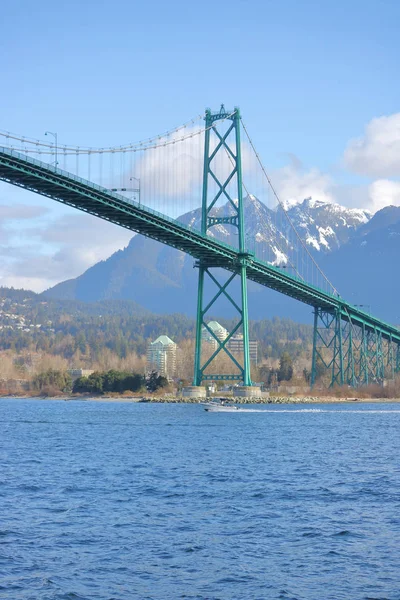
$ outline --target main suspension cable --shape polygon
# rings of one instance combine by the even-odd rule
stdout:
[[[276,190],[272,183],[272,182],[266,171],[259,155],[248,132],[246,127],[241,117],[243,129],[247,137],[249,143],[254,153],[262,171],[278,203],[282,209],[288,222],[293,230],[295,234],[301,245],[306,252],[309,257],[316,268],[337,296],[341,296],[340,295],[337,290],[319,266],[299,234],[285,208],[283,203],[280,199]]]
[[[279,243],[276,239],[272,241],[274,241],[278,248],[281,253],[287,257],[287,261],[296,273],[300,279],[304,280],[304,279],[297,269],[295,265],[285,253]],[[229,161],[231,162],[232,167],[236,167],[234,161],[232,157],[225,146],[224,144],[222,149],[224,149]],[[272,234],[274,234],[270,223],[266,220],[262,214],[257,215],[261,217],[263,224],[267,226]],[[244,181],[244,178],[242,178],[242,185],[249,198],[252,196],[249,190]]]
[[[204,118],[204,115],[200,115],[182,125],[165,133],[158,135],[143,141],[122,146],[102,148],[61,145],[57,146],[53,144],[32,139],[0,130],[0,136],[4,138],[14,140],[24,144],[30,144],[35,146],[35,148],[17,147],[11,147],[11,149],[27,154],[53,155],[56,147],[60,153],[67,155],[84,154],[99,154],[110,153],[139,152],[164,147],[178,143],[202,134],[214,125],[211,125],[205,129],[200,128],[178,138],[170,139],[165,139],[192,125],[198,120]],[[225,116],[223,121],[232,117],[234,112]],[[37,148],[46,148],[43,151]]]

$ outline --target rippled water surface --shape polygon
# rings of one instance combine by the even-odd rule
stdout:
[[[245,413],[207,413],[198,405],[165,405],[70,401],[0,400],[0,598],[10,600],[60,600],[195,599],[400,600],[400,404],[365,404],[268,407]]]

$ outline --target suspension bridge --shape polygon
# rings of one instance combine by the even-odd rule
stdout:
[[[315,384],[318,376],[328,379],[330,386],[341,385],[360,386],[393,378],[400,369],[400,330],[343,299],[319,267],[306,243],[295,228],[266,171],[237,108],[230,111],[222,107],[217,113],[209,110],[181,126],[155,137],[135,143],[105,148],[59,145],[56,133],[47,132],[54,140],[38,140],[0,131],[3,143],[0,147],[0,180],[52,199],[173,247],[193,257],[198,271],[198,290],[193,394],[206,380],[236,380],[242,382],[244,395],[252,393],[248,322],[247,282],[252,281],[313,307],[314,320],[311,383]],[[222,296],[237,310],[236,326],[221,341],[207,323],[207,315],[216,310]],[[248,236],[246,228],[245,197],[257,197],[261,207],[270,207],[269,212],[259,210],[259,219],[268,235]],[[222,373],[215,369],[216,359],[222,352],[233,364],[233,372]],[[229,351],[229,340],[238,333],[242,334],[243,350],[241,357]],[[204,332],[215,340],[213,353],[204,353]],[[196,211],[200,206],[202,218],[196,219]]]

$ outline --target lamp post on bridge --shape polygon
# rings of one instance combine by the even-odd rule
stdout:
[[[362,304],[356,304],[353,306],[366,309],[365,312],[371,313],[371,309],[370,305]]]
[[[288,265],[284,264],[286,265],[278,265],[277,264],[278,268],[283,269],[290,269],[295,270],[295,267],[292,265]]]
[[[55,168],[57,168],[58,162],[57,158],[58,142],[58,136],[56,132],[46,131],[45,133],[46,137],[47,135],[51,135],[54,137],[55,141]]]
[[[134,180],[138,182],[138,187],[136,188],[124,188],[126,187],[118,188],[111,188],[110,191],[113,192],[130,192],[135,193],[135,191],[138,195],[138,203],[140,206],[140,179],[135,177],[130,177],[130,181]],[[134,197],[132,197],[132,200],[134,200]]]
[[[130,181],[134,180],[138,182],[138,186],[137,189],[136,189],[131,190],[138,193],[138,202],[140,206],[140,178],[137,178],[133,176],[131,178],[130,176]]]

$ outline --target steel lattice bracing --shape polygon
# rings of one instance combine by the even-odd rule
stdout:
[[[324,314],[331,317],[329,327],[333,327],[333,338],[331,346],[327,341],[325,353],[332,347],[334,353],[332,359],[325,359],[332,371],[332,383],[352,383],[356,385],[380,379],[400,370],[400,331],[395,327],[344,301],[341,297],[322,290],[268,263],[208,236],[205,231],[198,232],[160,213],[150,209],[88,181],[12,150],[0,147],[0,180],[21,187],[98,217],[188,253],[208,268],[220,267],[234,274],[241,274],[245,265],[246,278],[284,294],[313,307],[317,312],[314,342],[321,344],[317,329]],[[313,377],[314,381],[319,348],[314,344]],[[212,215],[206,214],[206,223],[210,226],[215,224]],[[236,219],[240,215],[231,215]]]
[[[314,335],[311,380],[313,386],[319,378],[331,387],[344,384],[355,387],[376,383],[381,384],[386,380],[392,379],[399,370],[398,358],[400,349],[400,344],[391,333],[387,334],[384,329],[376,324],[372,325],[348,316],[344,317],[340,308],[330,312],[316,307],[314,314]]]

